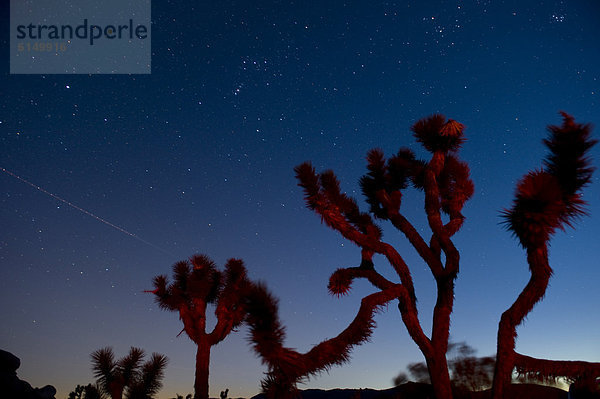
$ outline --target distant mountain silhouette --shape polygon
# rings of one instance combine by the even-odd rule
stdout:
[[[336,389],[328,390],[314,389],[300,390],[302,399],[434,399],[433,389],[431,385],[420,383],[409,382],[398,386],[384,390],[364,389]],[[566,391],[553,387],[531,384],[515,384],[511,386],[512,392],[506,399],[567,399],[568,395]],[[491,398],[491,390],[486,390],[472,393],[463,399],[487,399]],[[266,398],[262,393],[251,398],[252,399],[264,399]]]

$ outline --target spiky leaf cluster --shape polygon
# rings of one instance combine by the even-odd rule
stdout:
[[[143,350],[135,347],[131,347],[129,353],[124,357],[116,361],[114,355],[112,348],[107,347],[95,351],[91,354],[93,375],[97,379],[97,383],[102,394],[110,396],[114,390],[124,392],[127,399],[147,399],[157,394],[162,386],[162,381],[168,360],[166,356],[154,352],[149,360],[142,364],[145,354]]]
[[[563,200],[563,194],[555,177],[545,171],[536,171],[528,174],[518,183],[513,207],[509,210],[502,213],[508,227],[517,237],[523,247],[539,246],[547,242],[557,228],[562,228],[564,224],[569,224],[569,218],[566,204]],[[580,201],[577,197],[571,201]]]
[[[318,175],[313,167],[310,163],[306,162],[296,167],[295,166],[296,177],[299,181],[298,185],[304,189],[307,206],[321,214],[323,219],[328,225],[334,229],[348,223],[355,227],[358,231],[376,238],[381,238],[381,231],[379,227],[375,225],[370,215],[360,211],[354,199],[341,192],[339,182],[332,171],[326,171]]]
[[[238,326],[243,322],[246,315],[246,310],[244,306],[244,298],[250,286],[246,269],[242,260],[236,259],[229,259],[225,267],[223,282],[216,312],[218,318],[229,318],[232,322],[233,329]]]
[[[470,199],[474,192],[474,185],[470,177],[470,171],[468,165],[452,155],[447,155],[444,166],[437,180],[439,187],[442,211],[450,215],[454,215],[460,213],[466,201]]]
[[[262,362],[268,364],[272,362],[277,358],[277,354],[282,350],[282,344],[285,337],[285,327],[281,324],[278,314],[278,299],[271,294],[263,283],[258,283],[248,294],[245,298],[246,302],[246,308],[248,313],[247,322],[251,329],[250,339],[256,352],[261,354]]]
[[[545,169],[540,171],[532,172],[527,175],[518,183],[515,198],[511,209],[503,211],[502,216],[507,227],[519,240],[523,247],[539,246],[547,242],[557,228],[563,229],[567,226],[571,226],[574,219],[585,214],[584,207],[585,203],[581,198],[580,189],[590,182],[593,170],[586,155],[589,150],[597,141],[590,139],[590,126],[575,123],[571,116],[563,112],[563,126],[549,126],[550,137],[543,141],[550,151],[549,155],[544,161]]]
[[[451,119],[447,121],[444,115],[436,114],[429,117],[419,120],[412,126],[412,130],[417,141],[421,143],[425,149],[433,153],[440,151],[445,152],[458,150],[464,141],[463,131],[464,125]]]
[[[598,142],[590,138],[592,126],[588,124],[579,124],[575,122],[573,117],[562,111],[563,123],[561,126],[548,126],[549,137],[543,141],[550,151],[550,153],[544,161],[545,170],[557,179],[565,195],[572,195],[585,186],[591,181],[591,177],[594,170],[590,165],[590,161],[585,154]]]
[[[348,271],[348,269],[342,268],[338,268],[330,277],[328,287],[329,292],[333,295],[335,295],[338,297],[346,295],[350,292],[351,286],[353,281],[353,277]]]
[[[162,387],[162,380],[164,377],[164,373],[168,360],[166,356],[154,352],[151,357],[141,368],[141,372],[139,376],[132,385],[129,391],[128,399],[146,399],[155,395],[159,392]]]
[[[408,149],[401,149],[397,154],[386,161],[382,151],[377,148],[368,152],[367,157],[367,165],[368,173],[360,179],[360,185],[367,202],[370,206],[370,210],[377,218],[386,219],[388,216],[388,206],[396,210],[400,207],[401,197],[401,190],[407,187],[409,180],[414,180],[415,174],[419,172],[421,164],[416,161],[413,152]],[[390,203],[386,206],[382,205],[382,199]]]
[[[189,287],[188,292],[196,295],[203,296],[203,300],[208,303],[214,303],[219,296],[222,284],[222,274],[217,268],[214,262],[206,255],[194,255],[190,260],[191,264],[193,268],[189,278]]]
[[[194,299],[200,299],[206,303],[211,303],[218,299],[221,292],[222,278],[221,272],[218,271],[213,261],[205,255],[195,255],[188,261],[181,261],[174,264],[173,269],[174,281],[169,284],[168,278],[163,275],[155,277],[153,281],[154,287],[155,300],[161,308],[172,311],[177,311],[182,304],[193,306]]]
[[[401,194],[400,190],[405,189],[410,181],[415,188],[424,190],[424,172],[427,165],[424,161],[416,159],[411,150],[401,149],[397,154],[386,161],[381,150],[371,150],[367,156],[368,164],[368,173],[360,179],[361,188],[372,213],[378,218],[385,219],[389,217],[388,213],[390,209],[398,210],[401,199]],[[458,215],[466,202],[473,195],[474,186],[470,176],[470,171],[468,165],[460,160],[453,154],[447,154],[443,167],[437,180],[442,211],[450,215]]]
[[[94,376],[97,380],[101,388],[108,388],[113,381],[117,378],[118,374],[117,363],[115,362],[114,355],[112,348],[107,347],[95,351],[91,354],[92,362],[92,371]]]

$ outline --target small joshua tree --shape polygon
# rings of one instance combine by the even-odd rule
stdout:
[[[532,358],[515,352],[516,328],[532,310],[545,294],[552,271],[548,259],[548,244],[555,231],[572,225],[573,221],[585,213],[583,208],[585,203],[581,198],[581,189],[590,182],[593,171],[586,156],[587,152],[597,141],[590,139],[591,126],[576,123],[570,115],[562,112],[563,120],[562,126],[552,126],[548,128],[550,135],[544,142],[551,154],[544,160],[544,169],[528,173],[517,185],[516,196],[511,209],[504,211],[503,215],[507,228],[518,238],[521,245],[526,250],[531,276],[529,281],[512,306],[503,313],[499,324],[497,344],[497,360],[493,388],[493,399],[502,399],[506,397],[514,368],[520,375],[541,379],[563,377],[593,380],[600,376],[600,363],[592,363],[576,361],[560,361]]]
[[[241,306],[244,293],[248,284],[245,267],[241,260],[231,259],[227,262],[224,273],[219,271],[211,259],[203,255],[195,255],[188,261],[177,262],[173,267],[174,281],[169,284],[167,277],[163,275],[155,277],[154,282],[155,289],[151,291],[155,296],[155,300],[161,308],[172,311],[177,311],[184,326],[183,330],[197,346],[194,391],[194,399],[209,399],[209,375],[210,353],[211,347],[219,343],[235,328],[243,322],[245,315],[245,309]],[[206,332],[206,312],[208,304],[214,304],[217,322],[211,332]]]
[[[102,394],[108,395],[113,399],[120,399],[124,397],[128,399],[147,399],[158,393],[161,387],[168,358],[155,352],[147,362],[143,363],[144,351],[138,348],[132,347],[128,355],[116,361],[111,347],[95,350],[91,355],[93,373]],[[91,385],[85,389],[86,396],[93,397],[94,389]]]
[[[437,399],[450,399],[452,394],[446,354],[448,347],[449,328],[454,296],[454,283],[459,271],[459,253],[452,241],[452,237],[462,226],[465,217],[461,214],[463,206],[473,193],[474,188],[469,176],[469,167],[458,159],[457,153],[464,140],[463,125],[453,120],[447,120],[440,114],[416,122],[412,128],[415,137],[431,155],[429,161],[418,160],[410,149],[403,149],[386,161],[381,150],[371,150],[368,155],[368,173],[360,181],[363,193],[370,207],[370,213],[361,212],[353,199],[342,193],[336,176],[329,170],[318,175],[308,162],[295,167],[299,185],[304,189],[307,206],[318,214],[327,225],[361,248],[362,257],[360,266],[339,269],[330,276],[329,289],[333,294],[342,295],[348,293],[354,278],[365,278],[382,293],[390,287],[394,287],[401,315],[410,335],[424,355]],[[409,268],[400,254],[393,246],[383,241],[381,229],[373,222],[373,217],[383,221],[388,221],[405,236],[428,266],[437,284],[437,301],[434,309],[432,334],[429,338],[423,331],[418,316],[414,286]],[[424,193],[424,207],[431,234],[430,238],[422,236],[400,210],[404,191],[410,184]],[[382,254],[401,280],[399,284],[393,283],[376,271],[372,258],[374,254]]]

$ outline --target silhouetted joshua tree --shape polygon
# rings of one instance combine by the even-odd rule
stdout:
[[[128,355],[116,361],[111,347],[107,347],[96,351],[91,354],[94,377],[97,378],[97,384],[103,394],[109,395],[113,399],[120,399],[124,397],[128,399],[147,399],[158,393],[162,385],[162,380],[168,359],[163,355],[154,352],[147,362],[143,363],[144,351],[138,348],[132,347]]]
[[[213,261],[204,255],[195,255],[188,261],[177,262],[173,267],[174,280],[170,285],[166,276],[162,275],[154,278],[154,288],[155,299],[159,306],[164,309],[178,312],[184,326],[183,330],[197,346],[194,391],[194,399],[209,399],[209,375],[210,353],[211,347],[219,343],[235,328],[243,322],[245,315],[245,311],[242,305],[242,298],[248,284],[245,266],[241,260],[231,259],[226,264],[224,274],[217,269]],[[215,304],[216,325],[211,332],[206,332],[206,312],[208,304]]]
[[[452,241],[452,237],[462,226],[465,217],[460,213],[464,204],[471,196],[474,189],[468,166],[458,159],[457,152],[464,140],[463,125],[453,120],[447,120],[441,115],[435,115],[418,121],[411,127],[417,141],[432,155],[429,161],[418,160],[410,149],[403,149],[387,160],[379,149],[368,152],[368,172],[360,181],[362,191],[370,207],[370,213],[361,212],[354,199],[341,192],[337,178],[330,170],[318,175],[309,163],[303,163],[295,168],[300,187],[304,189],[307,206],[318,214],[325,223],[361,248],[361,262],[359,266],[339,269],[330,276],[329,288],[332,293],[338,295],[348,294],[354,279],[365,278],[383,295],[390,295],[393,290],[394,299],[398,299],[400,313],[410,335],[424,355],[437,399],[447,399],[452,397],[446,354],[448,347],[450,317],[453,307],[454,281],[459,271],[459,254]],[[429,338],[423,331],[418,316],[414,286],[408,266],[395,248],[382,240],[382,231],[374,222],[372,216],[381,220],[387,220],[405,236],[428,266],[437,284],[437,301],[434,309],[432,334]],[[402,192],[410,184],[424,193],[425,212],[432,235],[428,239],[422,236],[401,212]],[[396,273],[401,283],[393,283],[376,271],[372,258],[375,253],[383,255]]]
[[[592,363],[576,361],[558,361],[532,358],[515,352],[516,328],[545,294],[552,271],[548,261],[548,242],[556,230],[571,226],[575,219],[585,214],[584,207],[585,203],[581,198],[580,190],[590,182],[593,170],[585,154],[597,141],[590,139],[591,126],[576,123],[570,115],[562,112],[563,120],[562,126],[549,126],[549,138],[543,141],[551,153],[544,161],[544,168],[538,171],[530,172],[518,183],[512,208],[503,212],[504,220],[508,229],[517,237],[527,253],[527,259],[531,274],[530,280],[511,307],[503,313],[499,324],[497,346],[497,360],[493,388],[493,399],[504,399],[509,386],[514,368],[522,375],[545,377],[595,378],[600,376],[600,363]]]

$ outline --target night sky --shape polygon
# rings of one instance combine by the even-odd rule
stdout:
[[[464,210],[467,221],[454,240],[462,255],[450,335],[453,342],[466,341],[483,356],[494,354],[498,320],[530,278],[524,252],[500,223],[500,211],[510,206],[518,178],[542,164],[547,124],[561,124],[559,109],[571,113],[577,121],[600,126],[600,3],[593,0],[555,1],[406,1],[360,5],[338,2],[153,1],[151,75],[10,75],[7,51],[1,64],[0,135],[0,279],[1,301],[0,346],[21,358],[19,377],[38,387],[51,384],[58,388],[57,398],[65,398],[75,385],[92,383],[90,352],[111,345],[119,358],[133,345],[170,357],[160,399],[193,392],[195,346],[184,334],[177,314],[160,310],[148,290],[155,275],[170,274],[172,264],[196,253],[207,253],[221,268],[229,257],[243,258],[252,279],[265,281],[280,301],[280,314],[287,327],[287,345],[303,351],[324,339],[338,334],[352,319],[364,295],[374,291],[366,282],[356,284],[351,295],[338,299],[327,293],[328,276],[338,267],[359,265],[360,251],[304,207],[303,194],[294,177],[293,167],[310,159],[317,170],[334,169],[346,191],[366,209],[357,180],[366,172],[366,151],[379,146],[388,156],[407,145],[424,159],[427,155],[411,136],[410,126],[420,118],[439,112],[464,124],[467,139],[460,156],[470,164],[476,191]],[[558,359],[600,361],[600,272],[597,249],[600,232],[600,174],[584,192],[590,215],[577,222],[576,228],[557,233],[550,246],[550,262],[555,272],[545,297],[518,330],[517,351],[528,355]],[[408,335],[395,304],[377,316],[373,341],[354,349],[351,363],[311,380],[300,388],[366,387],[387,388],[396,374],[423,357]],[[212,396],[229,387],[231,397],[256,395],[265,369],[248,345],[245,326],[213,349],[210,383]],[[398,232],[384,225],[384,238],[399,249],[413,272],[423,327],[429,329],[436,287],[427,267]],[[422,192],[407,190],[402,211],[422,232],[427,231]],[[2,45],[8,49],[8,7],[2,7]],[[378,256],[375,265],[391,276],[391,268]],[[600,145],[590,151],[596,167],[600,158]]]

